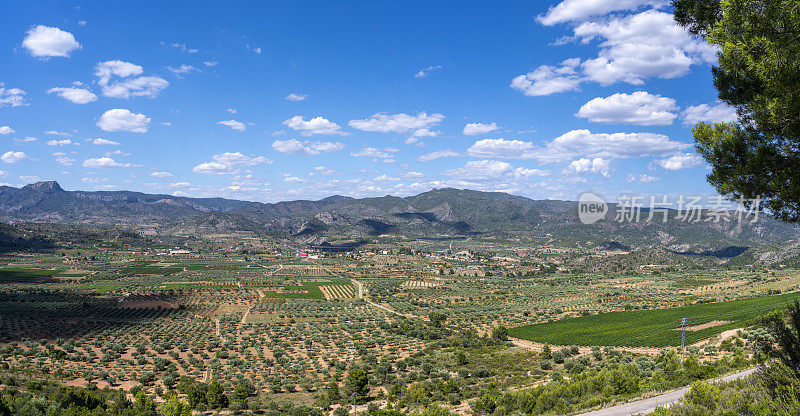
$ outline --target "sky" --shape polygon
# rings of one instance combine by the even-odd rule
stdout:
[[[405,196],[445,187],[507,192],[537,199],[577,199],[581,192],[590,190],[611,200],[630,193],[714,195],[704,178],[710,169],[693,149],[691,126],[700,121],[735,121],[735,111],[717,101],[709,70],[716,61],[716,51],[674,24],[667,0],[595,0],[471,2],[417,1],[328,1],[124,2],[11,0],[0,3],[0,182],[15,187],[42,180],[56,180],[67,190],[126,190],[196,197],[222,197],[267,202],[297,199],[317,199],[336,194],[357,197],[393,195]]]

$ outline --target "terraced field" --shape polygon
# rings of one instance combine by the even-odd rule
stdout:
[[[605,313],[518,327],[510,329],[510,335],[517,338],[557,345],[596,345],[644,347],[680,346],[681,338],[680,331],[673,330],[682,318],[692,318],[695,325],[700,325],[713,321],[723,321],[728,322],[699,330],[686,332],[686,343],[692,343],[705,339],[727,330],[741,327],[748,321],[771,311],[785,307],[787,303],[800,298],[799,292],[780,295],[754,298],[733,301],[697,304],[683,307],[674,308]]]

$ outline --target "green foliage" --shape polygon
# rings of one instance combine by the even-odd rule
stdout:
[[[351,369],[348,373],[345,379],[345,386],[344,384],[345,394],[348,399],[354,394],[362,398],[367,396],[369,392],[367,373],[361,369]]]
[[[722,101],[736,108],[742,125],[724,124],[719,125],[699,124],[694,131],[698,151],[713,167],[707,178],[720,194],[751,199],[762,195],[770,210],[778,217],[789,222],[800,222],[800,178],[797,174],[800,162],[800,79],[797,75],[800,71],[800,7],[796,0],[678,0],[674,2],[676,20],[695,33],[704,34],[707,41],[719,48],[718,63],[712,70],[715,86]]]

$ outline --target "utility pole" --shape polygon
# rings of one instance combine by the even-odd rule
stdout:
[[[683,363],[685,355],[685,333],[687,325],[691,322],[691,318],[681,318],[680,322],[681,334],[681,363]]]

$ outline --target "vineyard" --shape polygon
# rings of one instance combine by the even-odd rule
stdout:
[[[708,338],[729,329],[740,328],[750,320],[777,309],[784,308],[788,302],[800,298],[800,293],[790,293],[782,295],[713,303],[701,303],[683,307],[675,308],[603,313],[510,329],[510,335],[518,338],[557,345],[603,345],[660,347],[680,345],[680,333],[673,330],[682,318],[692,318],[694,325],[701,325],[708,322],[721,321],[726,323],[686,332],[686,342],[691,343]]]

